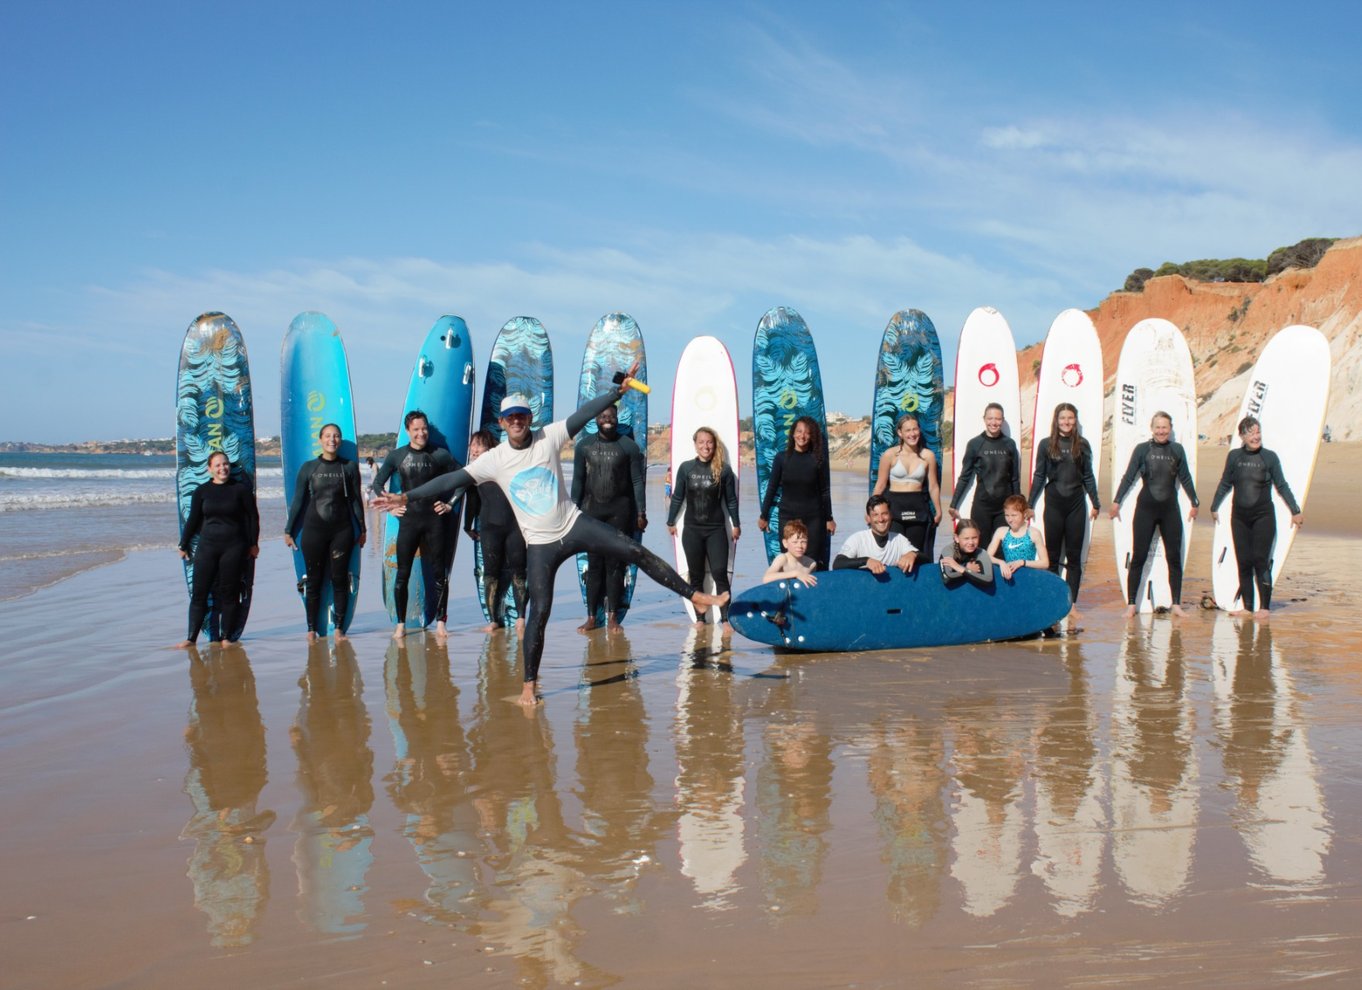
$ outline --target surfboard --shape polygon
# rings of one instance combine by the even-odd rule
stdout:
[[[399,448],[410,441],[403,421],[408,411],[418,409],[426,414],[430,428],[428,444],[432,449],[448,449],[459,464],[465,463],[471,426],[476,373],[470,332],[462,317],[443,315],[428,332],[416,359],[395,441]],[[422,629],[435,619],[434,583],[418,553],[408,583],[408,610],[403,620],[408,629]],[[383,596],[391,624],[399,622],[394,594],[397,563],[397,536],[401,519],[385,513],[383,527]],[[459,505],[445,516],[446,576],[451,569],[457,548]],[[401,490],[396,473],[389,481],[389,490]]]
[[[1328,340],[1315,328],[1293,324],[1276,333],[1264,348],[1249,375],[1230,449],[1242,447],[1237,424],[1245,416],[1256,416],[1260,422],[1263,446],[1279,455],[1284,477],[1300,507],[1304,509],[1318,454],[1330,389],[1331,357]],[[1212,571],[1214,596],[1218,607],[1231,611],[1241,608],[1237,560],[1231,534],[1233,496],[1227,496],[1219,507],[1213,542]],[[1278,529],[1271,556],[1271,577],[1275,586],[1295,537],[1290,510],[1275,489],[1273,501]]]
[[[816,421],[824,439],[824,452],[826,456],[827,422],[818,358],[811,333],[804,320],[792,307],[774,307],[759,320],[753,343],[752,384],[753,425],[759,506],[764,502],[776,455],[787,448],[790,432],[795,421],[805,415]],[[772,508],[764,541],[768,564],[782,552],[780,508],[778,502]]]
[[[678,476],[680,465],[695,457],[693,434],[702,426],[712,429],[723,443],[725,462],[734,472],[736,484],[740,485],[741,473],[738,399],[735,372],[730,355],[723,343],[713,336],[698,336],[688,343],[679,360],[673,389],[670,462],[673,479]],[[678,571],[684,578],[688,571],[682,540],[686,514],[683,506],[675,524],[674,548]],[[727,576],[731,584],[737,548],[730,547]],[[711,606],[709,622],[721,622],[719,606]],[[714,593],[713,577],[706,573],[704,591]],[[697,617],[693,604],[687,600],[686,607],[693,621]],[[731,538],[731,521],[726,518],[725,525]]]
[[[1192,357],[1182,332],[1165,319],[1153,318],[1140,321],[1128,332],[1119,358],[1114,396],[1112,471],[1110,495],[1114,498],[1135,446],[1151,437],[1150,422],[1155,412],[1168,412],[1173,424],[1172,439],[1183,445],[1192,477],[1196,476],[1197,446],[1197,407]],[[1143,613],[1170,606],[1172,602],[1168,581],[1166,552],[1161,537],[1156,534],[1139,587],[1137,607]],[[1142,483],[1138,478],[1123,502],[1120,517],[1113,521],[1113,537],[1118,579],[1124,593],[1133,540],[1132,522]],[[1191,501],[1180,488],[1177,496],[1184,522],[1191,508]],[[1184,570],[1192,533],[1191,526],[1185,523],[1182,551]]]
[[[1003,434],[1017,441],[1020,435],[1020,391],[1015,342],[1010,327],[1001,313],[991,307],[978,307],[970,313],[961,331],[957,353],[953,410],[953,459],[952,491],[962,472],[967,441],[981,431],[985,408],[991,403],[999,403],[1004,409]],[[977,482],[972,480],[958,507],[961,518],[971,518]],[[943,492],[943,499],[951,498]],[[986,540],[993,534],[984,534]]]
[[[479,428],[492,432],[500,442],[505,442],[505,434],[498,422],[501,402],[507,394],[522,394],[530,400],[532,430],[540,429],[553,421],[553,357],[547,331],[536,318],[516,317],[503,325],[494,342],[484,380]],[[474,546],[475,565],[474,576],[479,602],[487,621],[492,622],[492,611],[485,599],[482,548],[480,542]],[[509,621],[519,617],[509,583],[505,581],[504,618]]]
[[[195,319],[187,329],[181,345],[176,395],[176,488],[180,534],[184,529],[193,492],[209,480],[208,459],[215,451],[224,451],[232,463],[232,477],[256,490],[256,475],[252,388],[246,347],[240,330],[231,318],[220,312],[208,312]],[[247,620],[252,597],[255,560],[248,555],[244,564],[237,628],[219,629],[218,610],[211,598],[204,629],[211,641],[239,639]],[[187,586],[192,590],[193,560],[184,562]]]
[[[319,432],[324,424],[335,423],[341,429],[342,441],[338,454],[342,459],[357,463],[356,422],[347,356],[340,331],[328,317],[318,312],[302,312],[290,324],[281,347],[281,447],[286,513],[293,500],[299,468],[321,454]],[[321,604],[316,633],[326,637],[337,627],[348,630],[358,597],[362,549],[355,545],[349,560],[350,605],[345,616],[334,615],[331,583],[328,577],[322,581]],[[306,569],[301,549],[292,551],[300,598],[305,598]]]
[[[872,410],[871,453],[868,476],[868,494],[873,492],[877,479],[880,459],[884,452],[898,442],[895,430],[898,417],[910,411],[918,416],[924,441],[936,456],[939,476],[942,464],[941,419],[944,401],[943,367],[940,343],[936,329],[926,314],[914,309],[897,312],[890,320],[883,333],[877,362]]]
[[[627,372],[637,360],[639,366],[634,378],[647,384],[646,352],[641,332],[633,318],[624,313],[612,313],[601,318],[589,334],[582,361],[577,398],[579,406],[614,386],[613,378],[616,372]],[[643,454],[645,473],[647,462],[648,395],[629,388],[617,405],[619,433],[633,438]],[[637,578],[637,566],[626,567],[623,598],[615,619],[622,623],[631,602]],[[589,605],[587,598],[588,555],[579,553],[576,557],[580,588],[584,606]],[[597,626],[604,627],[607,618],[603,604],[594,615]],[[594,420],[584,426],[582,437],[595,434],[597,430]],[[641,542],[643,533],[636,530],[632,535]]]
[[[736,596],[730,608],[730,621],[739,634],[760,643],[786,649],[824,653],[932,647],[1004,640],[1040,632],[1062,619],[1069,610],[1068,589],[1062,579],[1047,571],[1024,568],[1007,581],[999,576],[986,588],[967,581],[947,588],[937,564],[924,563],[907,575],[894,566],[878,577],[865,570],[836,570],[819,574],[814,588],[792,579],[759,585]]]
[[[1104,376],[1101,343],[1091,319],[1081,310],[1067,309],[1056,317],[1046,337],[1038,376],[1029,465],[1028,479],[1034,475],[1040,444],[1049,437],[1055,406],[1066,402],[1076,406],[1079,428],[1092,449],[1093,471],[1100,487],[1101,450],[1104,415]],[[1081,560],[1086,563],[1091,539],[1092,521],[1090,512],[1086,514]],[[1042,491],[1033,507],[1035,515],[1033,523],[1044,534],[1044,496]]]

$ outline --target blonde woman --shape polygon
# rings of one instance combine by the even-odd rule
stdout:
[[[667,523],[670,534],[676,536],[676,522],[683,508],[686,514],[682,542],[689,572],[688,579],[693,587],[702,587],[706,570],[713,576],[716,595],[725,596],[730,588],[728,575],[729,539],[725,529],[725,513],[732,524],[732,540],[738,540],[740,533],[736,479],[732,470],[725,462],[725,450],[715,430],[701,426],[693,435],[696,457],[681,464],[673,480],[673,488]],[[721,618],[727,628],[727,602],[721,606]],[[704,613],[697,612],[697,625],[705,623]]]

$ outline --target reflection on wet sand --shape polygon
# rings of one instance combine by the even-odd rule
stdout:
[[[1191,870],[1198,815],[1198,766],[1193,744],[1195,726],[1179,625],[1166,617],[1141,616],[1133,620],[1119,650],[1112,704],[1112,793],[1115,867],[1122,882],[1136,903],[1157,907],[1165,904],[1186,887]]]
[[[1220,615],[1216,620],[1212,642],[1217,729],[1223,741],[1225,770],[1239,802],[1232,820],[1258,872],[1267,880],[1301,889],[1314,889],[1324,879],[1324,859],[1331,845],[1331,834],[1315,759],[1310,750],[1307,727],[1299,712],[1290,673],[1279,648],[1273,643],[1271,626]]]
[[[321,639],[309,647],[306,671],[299,681],[302,692],[300,706],[290,737],[298,763],[298,785],[303,799],[291,829],[298,833],[293,856],[301,901],[300,915],[303,921],[322,933],[353,936],[367,927],[363,901],[367,873],[373,861],[369,814],[373,801],[373,755],[369,746],[370,722],[363,698],[363,687],[353,648],[349,642],[336,643],[334,649]]]
[[[189,752],[189,768],[183,788],[193,804],[193,813],[180,835],[196,843],[188,864],[188,874],[193,884],[195,906],[208,916],[208,930],[214,947],[244,946],[254,941],[256,925],[269,898],[269,875],[262,835],[276,819],[273,810],[257,811],[257,802],[267,779],[265,733],[257,700],[255,679],[245,649],[212,649],[205,655],[189,650],[189,667],[192,696],[185,736]]]
[[[719,630],[713,626],[693,628],[688,635],[676,681],[678,691],[673,731],[677,767],[675,803],[680,812],[677,826],[683,875],[690,879],[705,908],[719,911],[732,906],[731,899],[738,889],[736,873],[746,859],[743,816],[745,772],[742,720],[734,705],[734,680],[724,660]]]

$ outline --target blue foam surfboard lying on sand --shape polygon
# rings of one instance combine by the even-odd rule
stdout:
[[[1049,571],[1022,569],[1009,580],[997,575],[989,588],[966,582],[949,588],[944,585],[938,563],[923,563],[907,576],[893,566],[879,577],[865,570],[842,570],[819,573],[814,588],[792,578],[760,585],[737,594],[730,606],[730,624],[745,637],[772,646],[809,652],[844,652],[945,646],[1012,639],[1040,632],[1062,619],[1070,609],[1067,584]]]

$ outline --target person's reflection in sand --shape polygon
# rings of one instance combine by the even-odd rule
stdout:
[[[192,698],[185,735],[190,762],[183,789],[193,804],[193,814],[180,835],[196,842],[188,866],[196,907],[208,916],[208,929],[213,946],[230,947],[247,945],[255,939],[254,929],[269,898],[269,875],[262,835],[277,817],[272,810],[258,811],[256,806],[267,779],[265,733],[258,706],[255,681],[245,649],[238,645],[230,649],[213,649],[203,656],[193,649],[188,650]]]
[[[373,801],[373,755],[369,746],[370,722],[363,696],[363,685],[352,645],[347,641],[336,642],[333,655],[324,639],[310,645],[305,673],[298,682],[302,691],[300,709],[289,736],[298,761],[298,786],[303,801],[290,828],[297,833],[293,858],[298,877],[301,919],[319,932],[353,936],[366,928],[363,903],[367,872],[374,858],[371,849],[373,834],[368,817]]]

